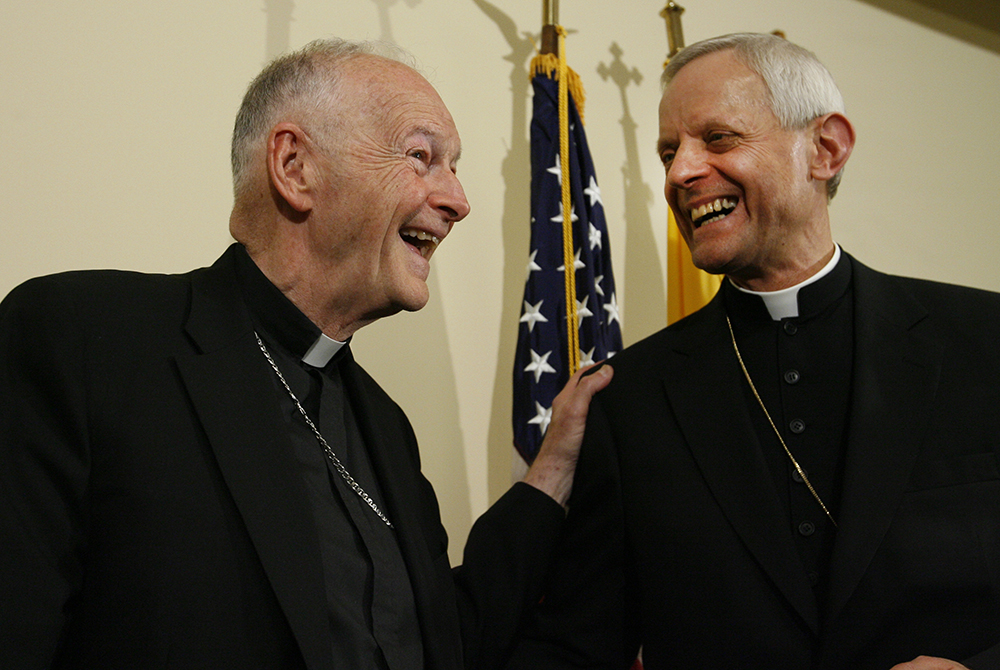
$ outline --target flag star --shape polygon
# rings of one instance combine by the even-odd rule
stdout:
[[[577,303],[578,329],[582,324],[583,318],[593,316],[593,314],[586,305],[589,300],[589,295],[584,298],[582,302],[578,300]]]
[[[537,249],[531,252],[527,265],[526,270],[529,278],[532,271],[540,271],[541,268],[535,261],[538,251]]]
[[[592,347],[589,351],[585,352],[581,349],[580,352],[580,368],[593,366],[595,363],[593,357],[596,347]]]
[[[598,229],[591,223],[589,225],[590,229],[589,234],[590,248],[592,251],[595,247],[602,248],[602,232]]]
[[[530,350],[532,361],[524,370],[526,372],[534,372],[535,378],[535,382],[538,383],[542,374],[547,372],[552,373],[556,373],[555,369],[546,362],[552,352],[551,350],[540,357],[534,350]]]
[[[564,210],[561,200],[559,204],[560,209],[559,214],[551,218],[550,221],[556,223],[563,223],[564,219]],[[575,206],[571,206],[571,212],[570,219],[572,223],[578,220],[578,217],[575,213]]]
[[[594,287],[596,292],[599,296],[604,297],[604,292],[601,284],[603,280],[603,275],[595,276]]]
[[[547,170],[547,172],[557,175],[559,185],[561,186],[562,173],[561,162],[561,156],[557,153],[555,157],[555,165]]]
[[[543,407],[541,404],[536,401],[536,416],[528,420],[528,424],[534,424],[539,425],[542,435],[544,435],[551,421],[552,409]]]
[[[533,327],[536,322],[548,322],[548,319],[541,314],[540,311],[541,306],[544,300],[540,300],[536,305],[532,306],[528,301],[524,301],[524,312],[520,320],[521,323],[528,323],[529,327],[529,332],[533,332]]]
[[[597,184],[595,178],[592,174],[590,177],[590,184],[583,192],[590,197],[590,204],[592,208],[595,203],[600,203],[603,207],[603,202],[600,189]]]
[[[611,297],[610,302],[603,305],[604,310],[608,311],[608,318],[607,323],[609,326],[612,322],[617,321],[621,324],[620,316],[615,294],[613,293]]]
[[[577,249],[575,253],[574,260],[574,270],[578,270],[586,267],[585,263],[580,260],[582,249]],[[565,263],[557,268],[557,271],[565,271]]]

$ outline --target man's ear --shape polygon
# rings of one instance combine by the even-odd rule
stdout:
[[[268,137],[266,161],[270,180],[273,187],[290,208],[301,213],[308,213],[313,208],[313,197],[310,168],[307,164],[311,157],[305,132],[298,125],[288,122],[282,122],[273,127]]]
[[[827,181],[836,175],[845,165],[852,151],[855,140],[855,132],[851,123],[842,113],[834,112],[818,118],[814,121],[814,141],[816,150],[812,160],[811,173],[812,177],[818,180]]]

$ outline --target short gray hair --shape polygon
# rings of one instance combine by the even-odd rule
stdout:
[[[400,62],[410,67],[415,67],[413,58],[407,52],[389,43],[372,41],[350,41],[338,38],[314,40],[297,51],[280,56],[269,63],[249,85],[236,118],[232,137],[231,154],[234,194],[237,201],[250,186],[252,179],[251,167],[255,150],[262,145],[271,129],[292,106],[318,110],[328,108],[339,77],[340,66],[351,59],[363,56],[373,56]]]
[[[718,51],[730,50],[749,68],[762,78],[769,93],[769,106],[784,129],[803,128],[814,119],[832,112],[844,113],[845,109],[843,98],[831,74],[813,53],[781,37],[773,35],[753,33],[737,33],[708,39],[688,46],[670,60],[661,78],[662,88],[666,88],[681,69],[696,58]],[[835,196],[842,176],[842,170],[827,182],[827,193],[829,200]]]

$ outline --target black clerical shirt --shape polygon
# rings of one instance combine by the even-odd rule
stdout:
[[[326,583],[315,585],[326,592],[333,640],[334,667],[361,670],[415,670],[423,667],[423,651],[410,580],[393,531],[338,473],[287,391],[274,375],[275,393],[287,422],[294,453],[289,454],[299,468],[312,506]],[[350,383],[341,372],[351,354],[346,344],[327,362],[318,368],[302,360],[322,332],[264,276],[241,247],[237,264],[239,281],[259,334],[283,376],[337,457],[391,522],[391,510],[386,510],[351,399]]]
[[[827,275],[797,291],[798,315],[774,320],[760,297],[739,291],[726,280],[723,287],[725,303],[744,362],[763,403],[786,444],[835,520],[839,504],[852,376],[853,346],[853,307],[850,260],[844,255]],[[793,466],[745,379],[743,383],[749,411],[779,499],[788,516],[789,526],[819,602],[824,599],[830,558],[836,531]]]

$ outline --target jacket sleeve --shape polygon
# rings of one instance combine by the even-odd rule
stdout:
[[[457,589],[466,668],[477,670],[502,667],[521,624],[523,615],[541,598],[543,584],[565,517],[564,509],[545,493],[525,483],[517,483],[475,522],[464,549],[463,564],[453,571]]]
[[[67,604],[81,585],[83,541],[86,522],[85,500],[89,465],[86,411],[88,389],[85,380],[86,356],[75,328],[58,329],[54,324],[72,324],[73,305],[50,280],[34,280],[16,289],[0,306],[0,548],[0,666],[7,668],[42,668],[51,665],[67,622]]]
[[[574,668],[626,669],[630,667],[638,651],[637,613],[627,594],[627,554],[619,477],[609,428],[599,394],[591,406],[586,433],[569,502],[569,511],[541,598],[527,616],[516,647],[506,667],[512,670],[567,670]]]

